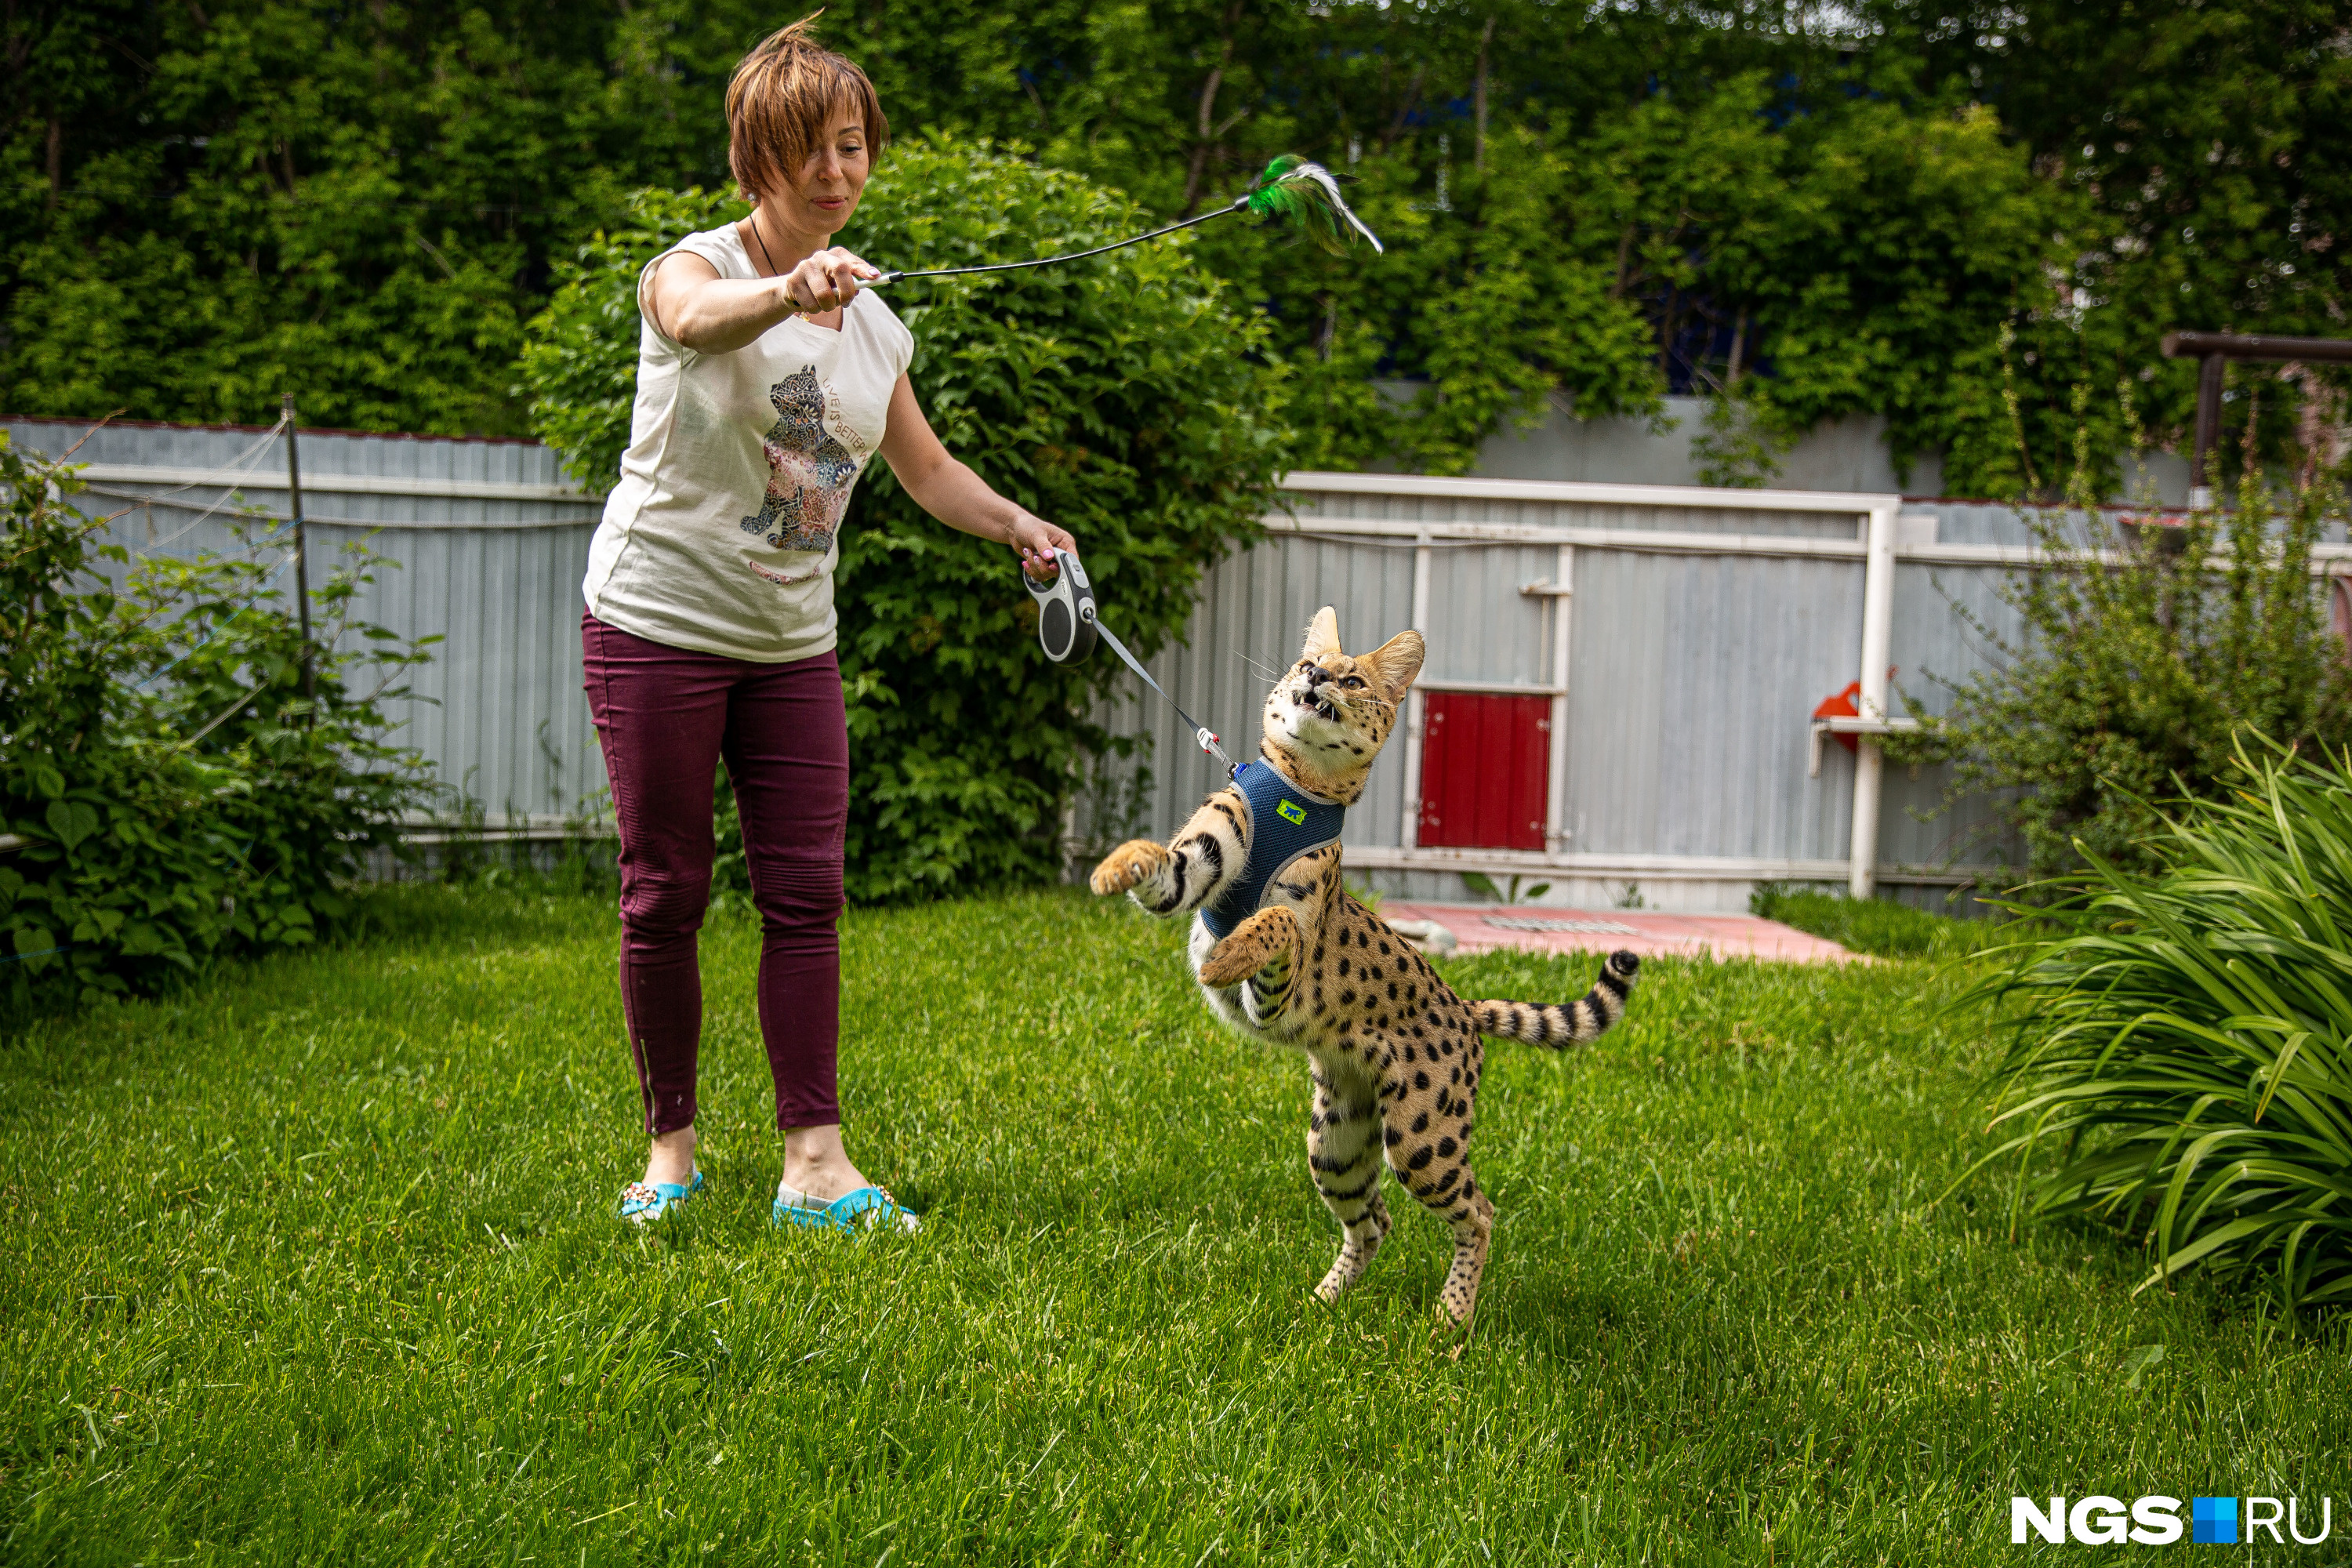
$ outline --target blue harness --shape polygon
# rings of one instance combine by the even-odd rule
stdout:
[[[1263,760],[1244,763],[1233,777],[1244,803],[1249,853],[1240,875],[1217,900],[1199,910],[1201,921],[1221,940],[1261,907],[1267,885],[1301,857],[1328,847],[1340,839],[1346,808],[1306,795]]]

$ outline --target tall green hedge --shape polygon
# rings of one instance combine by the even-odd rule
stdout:
[[[1182,627],[1201,574],[1271,507],[1289,442],[1283,370],[1265,357],[1263,321],[1198,265],[1180,237],[1056,269],[893,287],[887,299],[916,337],[912,382],[945,445],[1002,492],[1075,533],[1111,624],[1139,652],[1162,646]],[[1062,810],[1087,759],[1108,739],[1085,714],[1090,695],[1131,679],[1104,654],[1084,668],[1053,667],[1035,645],[1034,608],[1007,548],[953,531],[919,511],[878,459],[862,479],[844,528],[837,597],[854,763],[847,875],[852,898],[877,901],[1055,874]],[[985,143],[926,138],[887,153],[842,243],[885,268],[951,266],[1051,254],[1133,234],[1150,221],[1132,203],[1081,177],[1033,165]],[[638,339],[634,282],[644,262],[681,236],[741,216],[740,203],[699,192],[639,192],[624,225],[596,235],[562,270],[551,307],[532,323],[523,363],[536,427],[584,484],[607,489],[625,443]]]
[[[2008,498],[2020,492],[2019,426],[2042,473],[2066,466],[2074,381],[2144,380],[2140,408],[2168,444],[2186,434],[2198,370],[2158,351],[2171,328],[2335,336],[2352,282],[2352,72],[2341,3],[2264,0],[2112,5],[2047,0],[1962,8],[1918,0],[1822,7],[1517,0],[1406,5],[1063,0],[1011,10],[989,0],[825,0],[820,36],[871,72],[894,126],[1034,142],[1040,162],[1097,180],[1171,219],[1228,199],[1275,153],[1297,151],[1349,172],[1391,256],[1364,268],[1301,267],[1207,229],[1199,254],[1270,320],[1312,395],[1297,399],[1315,468],[1394,458],[1423,472],[1461,471],[1492,433],[1571,399],[1578,416],[1653,415],[1668,391],[1710,396],[1706,466],[1721,479],[1762,479],[1786,437],[1828,418],[1879,414],[1898,454],[1940,449],[1948,494]],[[41,0],[0,17],[14,88],[0,142],[0,405],[18,413],[267,422],[289,384],[321,423],[379,430],[513,435],[523,407],[507,395],[523,322],[549,300],[550,267],[640,185],[715,187],[727,177],[724,88],[743,50],[801,11],[752,0]],[[2258,451],[2275,462],[2331,420],[2346,384],[2336,372],[2240,364],[2220,456],[2234,475],[2245,421],[2260,410]],[[2126,448],[2123,423],[2095,409],[2098,458]],[[2013,420],[1995,329],[2015,328]]]

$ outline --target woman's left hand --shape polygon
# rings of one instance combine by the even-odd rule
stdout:
[[[1056,550],[1077,553],[1076,541],[1066,531],[1024,510],[1010,526],[1007,542],[1018,551],[1024,570],[1032,577],[1042,581],[1053,577],[1059,570],[1053,552]]]

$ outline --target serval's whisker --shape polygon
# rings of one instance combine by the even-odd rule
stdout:
[[[1283,672],[1263,663],[1236,647],[1233,651],[1235,656],[1263,677],[1270,680],[1279,680]]]

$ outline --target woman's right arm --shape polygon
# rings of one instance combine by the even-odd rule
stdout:
[[[847,251],[835,247],[809,257],[783,275],[750,280],[722,279],[709,261],[690,252],[677,251],[664,258],[644,287],[642,303],[656,329],[698,354],[725,353],[744,347],[793,314],[819,314],[838,309],[856,294],[859,279],[880,276],[877,270]]]

